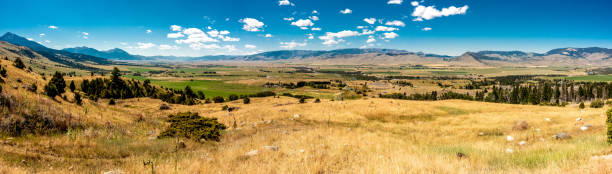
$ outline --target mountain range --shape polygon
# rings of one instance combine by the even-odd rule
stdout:
[[[596,47],[582,48],[560,48],[551,50],[545,53],[537,53],[517,51],[490,51],[468,52],[458,56],[439,55],[393,49],[380,49],[376,48],[360,49],[354,48],[331,50],[284,50],[264,52],[251,55],[223,55],[192,57],[170,56],[151,56],[133,55],[121,49],[99,50],[93,48],[83,47],[66,48],[61,50],[57,50],[46,47],[38,43],[9,32],[0,37],[0,41],[4,41],[11,44],[26,47],[53,61],[73,67],[92,68],[83,64],[115,64],[122,61],[245,61],[277,61],[316,64],[439,64],[455,66],[523,66],[527,65],[542,66],[612,66],[612,49]]]

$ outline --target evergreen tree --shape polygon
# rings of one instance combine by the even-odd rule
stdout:
[[[75,98],[75,103],[80,106],[81,104],[82,106],[82,102],[81,95],[79,93],[75,93],[74,100]]]
[[[69,90],[70,88],[71,92],[74,92],[76,88],[75,83],[74,85],[74,81],[71,81],[70,85],[69,86]]]
[[[243,103],[246,104],[250,104],[250,98],[246,97],[243,99]]]
[[[17,57],[19,58],[16,58],[13,64],[14,66],[20,69],[24,69],[25,67],[25,65],[21,59],[22,58]]]
[[[49,82],[45,87],[44,89],[46,94],[50,97],[52,97],[52,98],[65,92],[66,84],[62,74],[61,73],[56,71],[52,78]]]

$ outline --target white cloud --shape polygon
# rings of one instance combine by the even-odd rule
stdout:
[[[219,31],[215,30],[210,30],[212,31],[208,31],[207,34],[212,37],[218,37],[219,35]]]
[[[307,43],[300,43],[293,41],[289,42],[280,42],[281,48],[288,49],[292,49],[296,47],[302,47],[307,45]]]
[[[279,0],[279,6],[289,5],[293,6],[295,5],[288,0]]]
[[[311,28],[312,31],[321,31],[321,28],[315,27],[316,28]]]
[[[128,45],[128,43],[124,42],[118,42],[122,45]]]
[[[375,31],[366,29],[363,29],[361,34],[364,35],[370,35],[375,33]]]
[[[309,19],[312,19],[314,21],[318,21],[319,19],[319,17],[317,16],[310,16]]]
[[[235,42],[240,41],[240,38],[233,38],[228,36],[220,35],[219,34],[219,38],[223,40],[221,41],[230,42]]]
[[[46,43],[50,43],[52,41],[47,40],[43,41]]]
[[[348,8],[345,9],[340,11],[340,13],[345,14],[351,14],[352,12],[352,10]]]
[[[51,29],[58,29],[58,27],[56,26],[55,26],[52,25],[47,28]]]
[[[189,47],[195,50],[199,50],[203,48],[206,49],[217,49],[222,48],[219,45],[215,44],[205,44],[201,43],[197,42],[199,43],[190,44],[190,46]]]
[[[149,29],[147,30],[146,31],[147,35],[148,34],[153,32]]]
[[[314,39],[314,35],[312,34],[307,34],[309,40],[310,38],[310,40]]]
[[[394,26],[396,26],[405,27],[405,23],[401,21],[397,20],[393,20],[395,21],[389,21],[385,23],[385,25]]]
[[[172,49],[174,50],[179,49],[179,47],[175,45],[171,45],[161,44],[163,45],[159,45],[158,48],[158,49],[163,50],[168,50]]]
[[[422,21],[423,19],[428,20],[438,17],[456,15],[461,14],[465,14],[468,9],[467,5],[458,8],[454,6],[451,6],[447,8],[442,8],[442,10],[438,10],[433,6],[417,6],[414,10],[412,14],[412,16],[417,17],[413,20],[416,21]]]
[[[180,32],[176,33],[171,33],[167,34],[167,38],[178,38],[183,37],[185,36],[181,33]]]
[[[136,48],[143,49],[147,49],[155,46],[155,44],[151,43],[143,43],[139,42],[137,43],[138,47]]]
[[[383,26],[377,26],[375,29],[375,31],[394,31],[398,30],[398,28]]]
[[[182,27],[177,25],[171,25],[170,27],[172,31],[181,31],[182,29]]]
[[[25,38],[30,41],[34,41],[34,39],[32,38]]]
[[[90,34],[86,32],[82,32],[82,35],[87,36]]]
[[[309,29],[307,28],[314,25],[310,19],[300,19],[298,20],[293,22],[290,24],[298,27],[300,27],[300,29]]]
[[[429,27],[428,27],[426,27],[421,30],[425,31],[429,31],[433,29]]]
[[[356,36],[360,35],[360,33],[355,31],[345,30],[335,33],[331,32],[327,32],[324,36],[319,36],[319,40],[320,39],[324,41],[323,44],[326,45],[334,45],[344,41],[344,40],[340,38]]]
[[[390,0],[386,3],[389,4],[396,4],[401,5],[403,1],[404,0]]]
[[[283,20],[288,21],[292,21],[295,19],[292,17],[286,17],[284,18],[283,19]]]
[[[179,40],[175,40],[175,43],[180,44],[189,44],[192,49],[198,50],[202,48],[206,48],[213,47],[212,45],[206,45],[202,43],[213,42],[217,42],[219,41],[215,39],[210,37],[205,33],[201,30],[197,28],[186,28],[188,29],[184,29],[182,33],[188,36],[187,37],[186,39]]]
[[[318,11],[317,10],[313,10],[312,13],[313,14],[318,14]]]
[[[369,24],[374,24],[376,21],[376,19],[374,18],[364,18],[363,20]]]
[[[412,1],[411,4],[413,6],[418,6],[419,4],[420,3],[416,1]]]
[[[257,20],[258,19],[249,18],[245,18],[240,20],[241,23],[244,23],[243,28],[243,30],[250,31],[250,32],[254,32],[261,31],[261,29],[264,25],[264,23]]]
[[[387,32],[389,33],[384,33],[384,38],[388,39],[392,39],[398,37],[399,35],[393,32]]]
[[[270,34],[265,34],[265,36],[263,37],[269,38],[274,37]]]
[[[222,30],[222,32],[221,30],[219,34],[222,35],[226,35],[230,33],[230,32],[226,30]]]
[[[376,42],[376,38],[375,40],[374,37],[370,35],[368,38],[369,39],[365,42],[368,43]]]
[[[47,34],[42,33],[38,35],[41,37],[42,37],[46,35]]]
[[[245,44],[244,47],[248,49],[253,49],[257,47],[254,45],[249,44]]]

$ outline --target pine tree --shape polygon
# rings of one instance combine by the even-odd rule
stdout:
[[[50,97],[52,97],[52,98],[65,92],[66,84],[62,74],[61,73],[56,71],[52,78],[49,82],[45,87],[44,89],[46,94]]]
[[[17,57],[19,58],[16,58],[13,64],[14,66],[20,69],[24,69],[25,67],[25,65],[21,59],[22,58]]]
[[[74,92],[76,88],[75,83],[74,85],[74,81],[71,81],[70,85],[69,86],[69,90],[70,88],[71,92]]]

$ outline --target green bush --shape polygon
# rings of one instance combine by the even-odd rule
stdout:
[[[74,92],[76,88],[75,83],[74,85],[74,81],[71,81],[70,85],[69,86],[69,90],[70,88],[71,92]]]
[[[593,100],[590,105],[591,108],[602,108],[604,106],[604,102],[601,100]]]
[[[250,98],[247,97],[243,99],[243,103],[246,104],[250,104]]]
[[[218,122],[217,118],[213,118],[201,117],[196,113],[187,112],[185,113],[178,113],[174,115],[169,115],[167,121],[171,123],[169,127],[161,133],[158,137],[160,138],[179,137],[183,137],[188,139],[197,140],[201,140],[199,139],[218,141],[220,140],[221,132],[227,128],[224,124]]]
[[[109,104],[110,105],[115,105],[116,104],[114,99],[110,99]]]
[[[49,82],[44,88],[45,92],[48,96],[53,98],[54,97],[58,95],[60,95],[65,92],[65,90],[66,84],[62,74],[61,73],[56,71],[52,78]]]
[[[7,77],[7,70],[5,68],[1,67],[0,68],[0,75],[3,77]]]
[[[584,102],[581,102],[579,106],[580,109],[584,109],[585,107],[585,106]]]
[[[319,98],[316,98],[314,102],[315,103],[320,103],[321,102]]]
[[[239,99],[239,96],[235,94],[231,94],[228,99],[230,100],[228,101],[234,101]]]
[[[607,134],[608,140],[607,140],[609,144],[612,144],[612,108],[611,108],[607,111],[606,115],[607,113]]]
[[[82,101],[81,96],[79,93],[75,93],[74,98],[75,101],[74,101],[77,105],[81,106],[79,105],[82,105]]]
[[[306,102],[305,98],[300,98],[299,101],[299,103],[306,103]]]
[[[25,68],[25,64],[23,62],[20,58],[16,58],[13,64],[14,66],[20,69],[24,69]]]
[[[216,103],[223,103],[225,101],[223,97],[219,96],[217,96],[213,98],[213,101]]]

